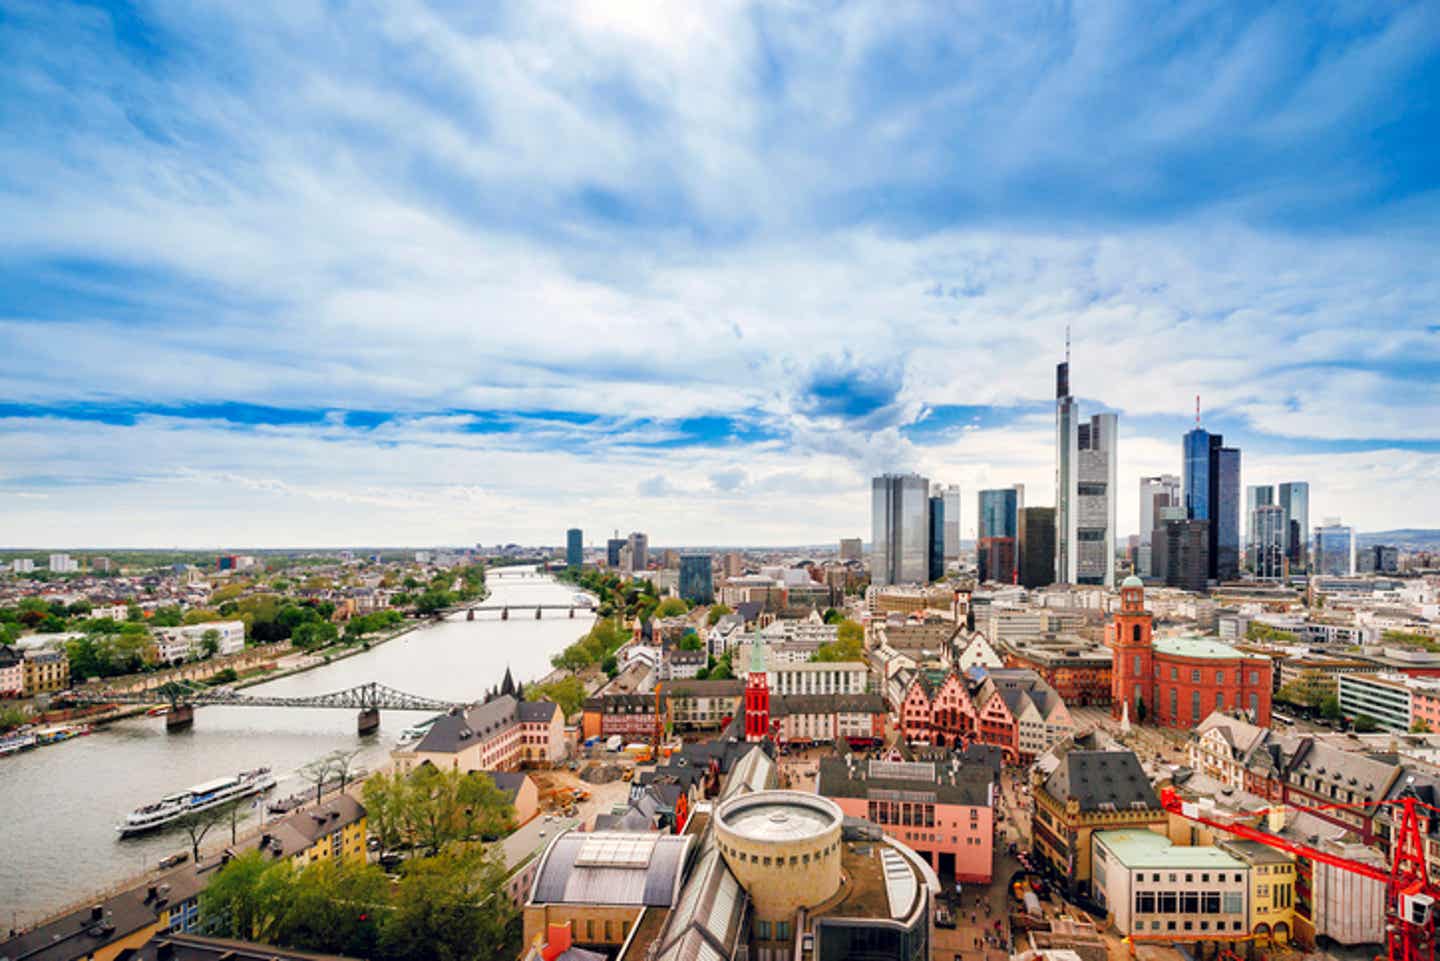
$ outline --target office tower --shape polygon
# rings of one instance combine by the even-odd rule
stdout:
[[[727,578],[740,576],[743,572],[744,568],[742,555],[738,552],[728,552],[724,558],[724,573]]]
[[[575,528],[567,530],[566,567],[575,568],[581,567],[583,555],[582,530]]]
[[[1198,402],[1196,426],[1183,436],[1183,493],[1188,519],[1208,521],[1209,553],[1209,576],[1217,581],[1230,580],[1237,576],[1239,559],[1240,469],[1240,450],[1223,446],[1223,435],[1210,433],[1199,427]]]
[[[1017,575],[1017,560],[1018,514],[1020,506],[1020,491],[1015,488],[981,490],[978,496],[977,557],[980,581],[1015,582]]]
[[[1140,478],[1140,527],[1136,561],[1137,574],[1142,577],[1155,576],[1152,558],[1152,537],[1156,526],[1157,512],[1159,508],[1178,505],[1180,501],[1180,479],[1177,475],[1165,474]]]
[[[679,591],[681,598],[699,604],[711,604],[714,599],[711,556],[707,554],[682,554],[679,560]]]
[[[1252,571],[1256,570],[1256,558],[1259,546],[1256,540],[1257,530],[1253,523],[1256,509],[1263,506],[1276,505],[1273,485],[1250,485],[1245,488],[1245,503],[1244,516],[1246,525],[1245,536],[1245,565]],[[1282,517],[1282,536],[1284,526]]]
[[[617,569],[621,567],[621,550],[627,546],[626,540],[619,538],[612,538],[607,540],[606,553],[606,562],[608,567],[612,569]]]
[[[839,559],[843,562],[858,561],[863,560],[863,544],[861,538],[842,538],[839,542]]]
[[[648,538],[646,534],[641,532],[632,532],[627,539],[627,545],[630,549],[631,571],[643,571],[647,569],[649,560],[648,553]]]
[[[1172,519],[1161,517],[1152,539],[1152,555],[1157,566],[1157,576],[1163,576],[1166,585],[1193,591],[1204,591],[1207,585],[1209,562],[1209,521],[1180,518]],[[1181,513],[1181,508],[1167,508],[1165,513]]]
[[[1249,562],[1257,578],[1267,580],[1278,580],[1285,576],[1284,540],[1285,518],[1283,509],[1277,505],[1261,504],[1252,510],[1249,520],[1251,534],[1249,550]]]
[[[1020,584],[1028,588],[1038,588],[1053,583],[1055,568],[1055,508],[1045,507],[1029,507],[1019,509],[1017,548]]]
[[[1291,571],[1303,571],[1309,568],[1308,536],[1310,531],[1308,506],[1309,496],[1309,486],[1307,482],[1289,482],[1279,484],[1277,504],[1285,511],[1285,550]]]
[[[680,556],[679,552],[673,549],[667,549],[661,553],[661,568],[669,570],[674,570],[680,568]]]
[[[1323,575],[1342,576],[1352,575],[1355,571],[1355,553],[1353,528],[1340,523],[1339,519],[1327,519],[1325,524],[1316,528],[1314,535],[1314,567],[1316,572]]]
[[[943,494],[934,494],[929,499],[929,527],[928,550],[928,580],[933,581],[939,580],[944,577],[945,555],[944,525],[945,521],[945,507]]]
[[[951,484],[945,486],[942,491],[944,502],[944,553],[946,561],[959,561],[961,553],[961,491],[958,485]]]
[[[1368,573],[1397,573],[1399,568],[1397,547],[1385,545],[1373,545],[1356,549],[1356,572],[1361,574]]]
[[[928,574],[929,534],[929,485],[926,478],[913,474],[886,474],[872,478],[872,539],[871,584],[881,586],[923,582]]]
[[[1113,586],[1114,574],[1118,420],[1116,414],[1096,414],[1086,423],[1080,423],[1074,399],[1070,394],[1068,337],[1067,360],[1057,367],[1056,450],[1056,582]]]

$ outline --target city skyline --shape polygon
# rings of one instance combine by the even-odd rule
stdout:
[[[1424,4],[1359,17],[1297,8],[1200,12],[1184,23],[1157,23],[1141,11],[1082,8],[1015,26],[987,13],[889,17],[862,3],[815,21],[803,13],[706,6],[667,18],[625,3],[576,13],[499,7],[483,22],[426,8],[413,21],[358,18],[341,32],[264,3],[209,11],[14,4],[0,24],[7,152],[0,308],[4,539],[16,546],[131,546],[551,543],[566,529],[648,531],[657,543],[817,544],[869,531],[867,483],[875,473],[913,471],[972,492],[1024,483],[1028,506],[1054,506],[1053,372],[1070,326],[1077,409],[1119,415],[1115,534],[1139,533],[1138,477],[1181,473],[1177,450],[1195,393],[1204,396],[1206,426],[1245,452],[1241,485],[1308,479],[1311,519],[1338,515],[1358,531],[1440,526],[1431,491],[1440,474],[1437,290],[1424,268],[1437,238],[1433,117],[1412,91],[1436,86],[1440,26]],[[909,62],[905,79],[873,65]],[[961,536],[976,536],[968,503]]]

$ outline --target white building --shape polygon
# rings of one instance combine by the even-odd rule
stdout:
[[[78,571],[79,567],[78,563],[70,555],[63,553],[58,553],[49,555],[48,567],[50,571],[56,573],[66,573]]]
[[[967,641],[961,640],[956,642],[959,649],[955,662],[957,669],[963,674],[973,667],[998,668],[1004,667],[1004,662],[983,634],[976,632]]]
[[[167,663],[176,663],[205,657],[204,646],[205,635],[212,630],[218,632],[219,636],[217,655],[235,654],[244,649],[245,628],[243,621],[220,621],[173,627],[155,628],[154,637],[158,660]]]
[[[11,566],[12,570],[16,573],[29,573],[35,570],[34,560],[26,558],[17,558],[12,561]]]
[[[128,605],[121,603],[93,606],[88,616],[91,619],[111,619],[117,621],[125,621],[128,616]]]

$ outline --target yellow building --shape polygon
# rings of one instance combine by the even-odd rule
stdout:
[[[68,658],[63,650],[47,649],[25,650],[24,659],[24,692],[25,696],[64,690],[69,687],[69,669]]]
[[[277,859],[290,858],[298,868],[324,860],[347,861],[364,861],[366,857],[367,822],[365,807],[348,794],[341,794],[318,807],[301,810],[275,824],[262,836],[259,847]]]
[[[1296,873],[1293,856],[1284,851],[1254,841],[1224,840],[1216,845],[1250,865],[1249,930],[1262,945],[1268,938],[1280,943],[1288,943],[1294,930],[1294,913]]]

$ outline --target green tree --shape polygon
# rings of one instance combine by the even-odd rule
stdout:
[[[516,955],[515,945],[506,946],[507,934],[516,910],[504,891],[505,867],[499,850],[450,849],[436,857],[409,862],[393,898],[381,938],[381,954],[391,961],[472,961]]]
[[[533,686],[526,691],[526,700],[534,701],[541,700],[549,700],[558,705],[563,715],[568,718],[580,711],[586,692],[584,683],[577,676],[571,675],[548,684]]]
[[[835,624],[843,622],[846,619],[844,613],[832,607],[833,608],[827,608],[822,617],[825,624]]]
[[[846,619],[839,624],[836,641],[821,646],[812,657],[813,661],[827,662],[846,661],[864,661],[864,628],[855,621]]]
[[[156,609],[151,622],[154,626],[172,627],[180,626],[182,622],[182,612],[178,606],[167,606]]]
[[[216,611],[207,609],[197,609],[199,608],[188,611],[182,616],[182,622],[187,625],[191,625],[216,621],[220,619],[220,615]]]
[[[1424,718],[1419,718],[1414,721],[1409,729],[1411,733],[1421,734],[1430,733],[1431,731],[1429,724]]]
[[[655,608],[654,616],[662,618],[677,616],[687,613],[688,607],[682,599],[671,597],[659,602]]]
[[[219,653],[221,637],[220,631],[212,628],[203,632],[201,639],[201,649],[206,657],[212,657]]]
[[[723,616],[733,613],[732,609],[729,606],[722,603],[718,603],[710,606],[707,616],[707,625],[714,626]]]
[[[455,601],[454,595],[450,591],[432,588],[423,593],[415,602],[416,611],[423,615],[433,615],[454,605]]]
[[[727,651],[715,661],[708,671],[708,679],[717,680],[734,679],[732,656],[733,652]]]
[[[1360,714],[1355,717],[1353,727],[1355,732],[1360,733],[1372,733],[1380,730],[1380,725],[1376,719],[1366,714]]]
[[[1333,694],[1323,696],[1319,703],[1319,712],[1322,717],[1329,720],[1339,720],[1343,715],[1337,695]]]
[[[279,899],[272,897],[278,887],[288,886],[289,877],[281,877],[290,866],[288,862],[274,863],[261,850],[253,849],[238,855],[221,868],[200,893],[199,909],[204,929],[221,936],[250,940],[267,940],[274,922],[289,899],[287,891]],[[267,872],[273,876],[268,885],[264,883]]]
[[[690,651],[699,651],[703,649],[704,645],[698,634],[692,629],[686,631],[681,637],[677,643],[677,647],[681,650]]]
[[[296,647],[306,650],[315,650],[333,643],[338,639],[339,631],[335,625],[327,621],[316,620],[303,623],[296,628],[292,635],[292,641]]]
[[[295,873],[285,908],[274,925],[273,939],[284,946],[356,957],[374,957],[380,935],[379,911],[388,901],[388,880],[378,867],[351,860],[324,859],[312,863]]]

